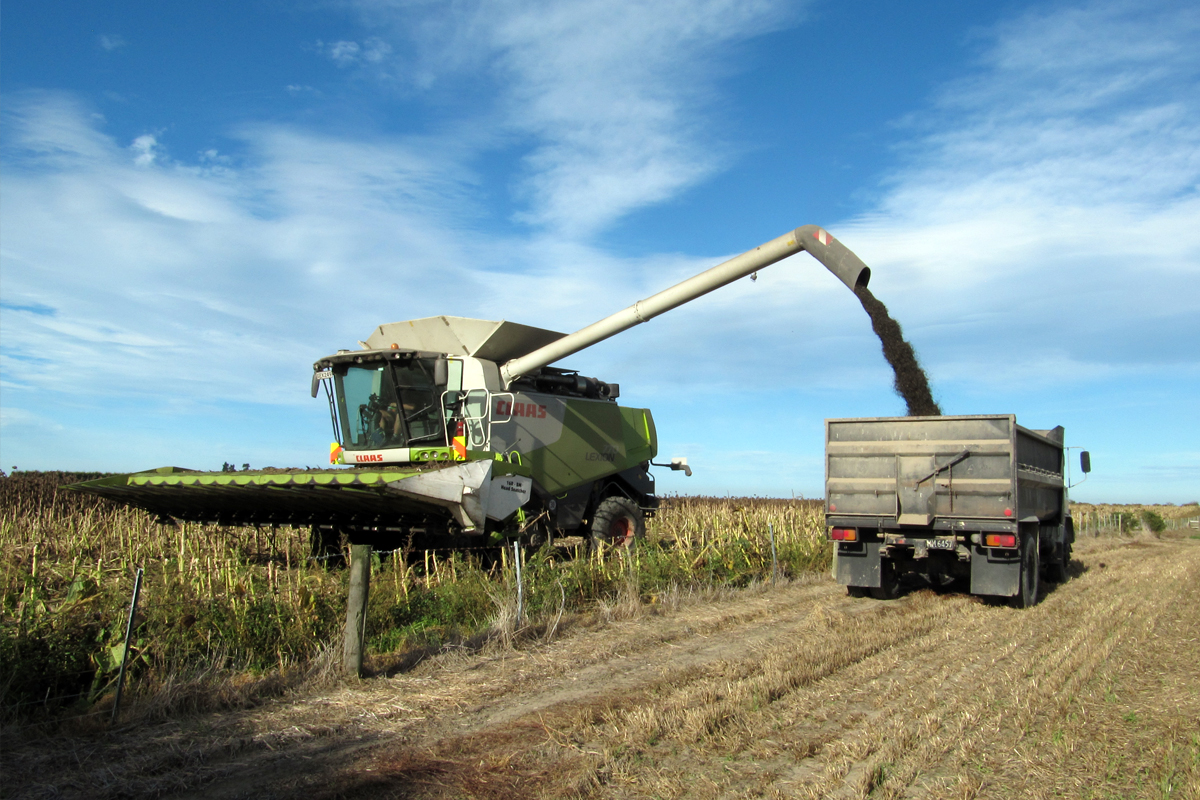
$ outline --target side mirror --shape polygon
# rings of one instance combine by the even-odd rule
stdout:
[[[438,386],[446,386],[448,382],[448,360],[445,358],[437,358],[434,363],[433,376],[434,384]]]
[[[692,471],[687,462],[687,457],[676,457],[671,460],[670,468],[674,471],[684,471],[686,477],[691,477]]]
[[[333,373],[329,370],[323,370],[321,371],[315,371],[312,378],[311,389],[311,395],[314,399],[317,397],[319,390],[321,381],[327,378],[331,378]]]
[[[1090,453],[1087,451],[1081,451],[1080,458],[1081,471],[1086,474],[1091,472]]]

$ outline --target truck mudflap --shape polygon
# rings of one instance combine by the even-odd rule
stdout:
[[[836,559],[836,582],[842,585],[870,588],[881,588],[881,542],[842,542],[837,544]]]
[[[1017,595],[1020,589],[1021,569],[1021,561],[1020,550],[991,548],[975,545],[972,549],[970,584],[970,594],[975,595],[985,595],[1009,597]]]

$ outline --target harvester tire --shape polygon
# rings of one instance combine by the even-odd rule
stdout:
[[[641,509],[630,499],[620,496],[612,496],[602,500],[593,516],[589,538],[592,547],[606,546],[623,548],[631,546],[635,542],[645,539],[645,522]]]
[[[1021,543],[1021,560],[1018,593],[1010,599],[1010,605],[1015,608],[1030,608],[1038,602],[1039,596],[1040,569],[1039,542],[1038,533],[1023,535]]]

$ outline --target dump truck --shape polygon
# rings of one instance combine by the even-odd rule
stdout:
[[[835,548],[835,576],[851,595],[895,599],[903,582],[916,581],[938,586],[968,580],[970,594],[1004,598],[1017,607],[1034,606],[1039,596],[1039,577],[1056,583],[1066,580],[1075,535],[1068,501],[1069,473],[1062,426],[1044,431],[1024,428],[1010,415],[830,419],[825,422],[825,520],[827,533]],[[1080,457],[1083,473],[1090,472],[1090,455],[1085,450]]]
[[[596,545],[625,545],[645,535],[645,521],[659,507],[651,465],[691,472],[685,457],[657,464],[658,440],[651,410],[619,405],[620,385],[551,364],[794,254],[806,250],[852,290],[868,284],[871,270],[825,229],[810,224],[791,231],[569,335],[513,322],[438,316],[380,325],[355,349],[341,349],[314,362],[311,393],[328,399],[333,435],[329,469],[281,469],[204,472],[168,467],[88,481],[73,487],[145,509],[161,519],[248,525],[311,525],[315,552],[328,552],[342,537],[381,548],[469,547],[514,537],[533,542],[558,535],[582,535]]]

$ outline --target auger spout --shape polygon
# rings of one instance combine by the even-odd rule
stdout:
[[[870,270],[856,255],[823,229],[814,225],[806,225],[746,252],[590,325],[527,354],[504,363],[499,370],[506,385],[518,378],[575,353],[803,250],[807,251],[852,290],[869,283]]]

